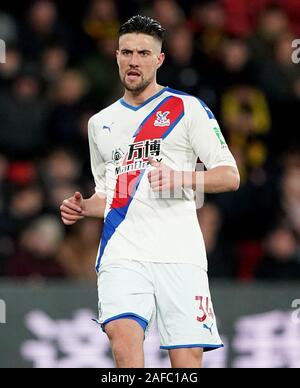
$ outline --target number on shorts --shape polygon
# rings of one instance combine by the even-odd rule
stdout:
[[[200,304],[199,309],[201,312],[201,316],[197,316],[197,320],[200,322],[204,322],[207,318],[208,317],[214,319],[214,315],[213,310],[211,306],[209,306],[209,303],[210,301],[208,297],[198,296],[196,296],[195,299],[196,301],[200,301]],[[205,307],[204,304],[204,300],[205,302]]]

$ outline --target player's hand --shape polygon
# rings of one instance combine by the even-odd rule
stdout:
[[[151,158],[148,158],[150,165],[157,168],[148,173],[148,180],[153,191],[158,192],[164,190],[174,190],[178,188],[182,188],[183,184],[183,175],[181,171],[177,171],[172,169],[163,163],[157,161]]]
[[[84,201],[82,196],[80,192],[75,192],[75,194],[71,197],[63,201],[61,206],[60,207],[61,217],[64,224],[69,226],[74,224],[79,220],[83,219],[85,215],[84,212]]]

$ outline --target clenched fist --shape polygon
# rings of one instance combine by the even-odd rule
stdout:
[[[175,190],[178,188],[182,188],[183,184],[183,172],[179,171],[175,171],[166,165],[160,162],[158,162],[151,158],[148,158],[150,165],[157,168],[148,173],[148,180],[153,191],[158,192],[164,190]]]
[[[63,201],[61,206],[60,207],[61,217],[64,224],[69,226],[75,224],[78,220],[83,219],[85,215],[84,210],[84,201],[82,196],[80,192],[76,192],[73,196]]]

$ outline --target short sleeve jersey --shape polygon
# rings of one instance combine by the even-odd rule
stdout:
[[[122,98],[92,117],[89,122],[89,138],[91,165],[97,192],[105,194],[107,198],[104,219],[104,226],[100,242],[96,266],[97,271],[102,261],[124,259],[168,263],[191,263],[207,269],[207,261],[204,242],[197,218],[195,196],[192,189],[182,188],[170,193],[156,193],[152,190],[147,177],[148,172],[154,168],[148,161],[149,157],[161,162],[178,171],[194,171],[198,157],[208,170],[220,166],[231,166],[236,167],[236,163],[225,141],[214,115],[204,102],[194,97],[166,87],[137,107],[131,106]]]

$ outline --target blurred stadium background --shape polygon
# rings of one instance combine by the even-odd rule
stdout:
[[[87,121],[93,114],[120,97],[122,93],[115,61],[116,33],[121,23],[134,14],[141,13],[155,17],[169,30],[165,47],[167,61],[159,73],[159,82],[194,95],[204,100],[215,113],[238,164],[242,180],[240,191],[234,193],[206,196],[206,204],[198,213],[208,253],[211,287],[225,348],[207,355],[205,363],[206,367],[300,367],[300,136],[299,131],[300,99],[300,68],[292,42],[300,36],[300,0],[222,0],[216,1],[176,0],[93,0],[70,2],[40,0],[32,2],[0,1],[0,39],[6,43],[6,62],[0,64],[0,367],[107,367],[113,365],[107,340],[92,321],[97,311],[96,279],[94,265],[102,225],[96,220],[85,220],[68,229],[61,223],[58,210],[62,200],[80,189],[87,197],[93,193],[94,186],[90,171],[87,137]],[[155,328],[146,342],[146,366],[169,366],[165,353],[159,351],[157,334]]]

